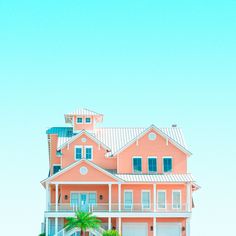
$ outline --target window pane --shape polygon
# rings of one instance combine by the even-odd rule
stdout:
[[[157,159],[155,158],[149,158],[148,160],[148,164],[149,172],[157,172]]]
[[[91,118],[86,118],[86,123],[90,123],[91,122]]]
[[[88,148],[87,146],[86,151],[86,159],[92,159],[92,148]]]
[[[150,208],[150,193],[148,192],[142,192],[142,207],[145,208]]]
[[[164,172],[171,172],[172,170],[172,158],[164,158],[164,164],[163,162],[164,166]]]
[[[77,147],[76,150],[76,159],[82,159],[82,148],[81,147]]]
[[[133,171],[136,172],[142,172],[142,159],[140,158],[133,158]]]
[[[79,203],[79,193],[71,193],[71,197],[70,202],[72,206],[74,205],[78,205]]]
[[[80,117],[77,118],[77,123],[82,123],[83,121],[84,120]]]
[[[61,166],[59,165],[55,166],[53,166],[53,174],[54,174],[60,171],[61,170]]]
[[[180,192],[176,192],[178,191],[174,192],[173,193],[173,208],[178,209],[180,208],[181,201],[180,197],[181,199],[180,194]]]
[[[89,204],[96,204],[96,193],[89,193]]]
[[[163,209],[166,208],[166,193],[164,192],[158,192],[158,207],[159,209]]]
[[[125,209],[132,209],[132,192],[125,192],[124,199],[125,197],[124,201],[125,199]]]

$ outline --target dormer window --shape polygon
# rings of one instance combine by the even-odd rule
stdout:
[[[91,123],[91,118],[90,117],[86,117],[85,122],[87,123]]]
[[[81,117],[77,117],[77,123],[81,124],[82,122],[83,124],[83,118]]]
[[[163,172],[165,173],[172,172],[173,168],[172,163],[172,157],[164,157],[163,160]]]

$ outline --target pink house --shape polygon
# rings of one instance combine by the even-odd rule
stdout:
[[[49,154],[49,176],[41,182],[46,190],[45,228],[46,236],[62,235],[75,236],[80,235],[78,229],[67,232],[63,229],[66,217],[74,216],[74,210],[89,211],[102,220],[102,227],[98,230],[89,230],[86,235],[102,235],[103,229],[117,229],[122,236],[190,236],[190,221],[193,205],[192,195],[198,188],[187,168],[187,162],[191,154],[186,146],[181,129],[174,125],[169,128],[159,128],[154,125],[146,128],[111,128],[96,126],[103,121],[103,115],[86,109],[79,109],[71,113],[65,115],[65,122],[73,127],[54,127],[47,130]]]

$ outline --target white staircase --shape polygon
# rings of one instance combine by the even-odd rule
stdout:
[[[78,228],[67,231],[66,230],[64,227],[63,229],[59,231],[59,232],[54,235],[55,236],[70,236],[72,235],[79,230]],[[93,229],[89,230],[90,234],[90,236],[101,236],[103,235],[103,231],[104,233],[105,231],[106,230],[101,227],[97,228],[99,229]]]

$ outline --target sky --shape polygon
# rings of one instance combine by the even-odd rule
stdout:
[[[189,161],[188,171],[192,173],[201,189],[194,194],[195,207],[191,221],[191,236],[213,236],[231,235],[235,224],[235,208],[236,190],[235,185],[236,147],[235,143],[236,123],[236,0],[169,0],[165,1],[149,0],[112,0],[89,1],[75,0],[66,1],[60,0],[23,0],[19,1],[9,0],[0,0],[0,84],[1,166],[0,209],[1,235],[33,236],[39,234],[45,208],[45,193],[40,181],[48,175],[48,158],[47,139],[45,131],[50,126],[64,126],[64,114],[78,107],[84,107],[104,114],[104,126],[148,126],[153,123],[159,127],[168,127],[174,124],[182,127],[190,150],[193,154]]]

